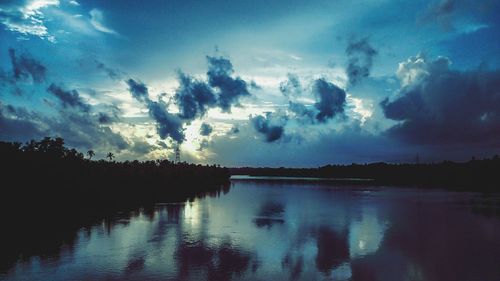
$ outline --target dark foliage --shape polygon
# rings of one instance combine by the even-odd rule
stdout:
[[[2,258],[9,260],[5,264],[16,261],[20,256],[45,255],[36,249],[46,249],[50,241],[64,241],[73,239],[77,229],[101,221],[105,217],[142,208],[150,208],[157,202],[180,202],[207,194],[217,194],[221,191],[227,191],[229,179],[229,170],[216,166],[206,166],[183,163],[175,164],[167,160],[119,162],[102,160],[96,161],[85,159],[83,154],[73,149],[66,148],[62,138],[45,138],[40,141],[32,141],[25,144],[0,142],[0,167],[2,171],[2,180],[0,202],[0,216],[7,231],[3,231],[4,238],[0,240],[8,245],[0,245],[3,251]],[[42,237],[42,240],[32,240],[33,236]],[[58,249],[60,245],[55,245],[53,249]]]
[[[376,185],[417,185],[423,187],[428,187],[449,188],[459,190],[482,191],[500,191],[500,179],[497,172],[500,171],[500,156],[495,156],[491,159],[477,160],[473,160],[463,163],[459,163],[447,161],[441,163],[427,164],[392,164],[382,163],[362,164],[340,165],[328,165],[317,168],[253,168],[247,167],[230,169],[232,175],[270,176],[291,177],[313,177],[333,180],[340,183],[348,182],[352,183]]]

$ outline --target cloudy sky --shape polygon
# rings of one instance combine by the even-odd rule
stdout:
[[[2,0],[0,7],[0,140],[23,141],[50,136],[62,136],[69,146],[85,151],[92,148],[99,158],[112,151],[118,160],[172,158],[174,147],[180,143],[182,160],[199,163],[216,163],[228,166],[318,166],[330,163],[412,162],[418,153],[421,161],[462,160],[500,155],[500,0],[443,0],[421,1],[394,0],[234,1],[164,1]]]

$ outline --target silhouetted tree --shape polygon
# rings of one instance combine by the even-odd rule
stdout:
[[[89,150],[88,149],[87,154],[89,158],[90,161],[94,155],[95,157],[95,152],[93,150]]]
[[[76,150],[65,147],[63,138],[47,138],[37,141],[30,141],[25,144],[5,142],[0,141],[0,169],[3,183],[0,189],[0,218],[3,227],[10,230],[6,239],[0,239],[12,246],[7,250],[3,246],[0,260],[12,257],[14,262],[20,256],[30,256],[29,245],[40,245],[40,241],[34,242],[29,238],[17,238],[21,235],[32,233],[33,229],[54,228],[57,234],[65,232],[67,228],[75,230],[85,225],[91,225],[119,211],[132,211],[141,207],[148,208],[159,202],[182,202],[199,196],[220,194],[228,191],[229,169],[183,163],[175,164],[166,160],[156,161],[136,161],[115,162],[113,153],[108,153],[107,157],[111,161],[89,161],[84,159],[84,155]],[[90,150],[86,153],[91,158],[95,154]],[[56,235],[43,236],[51,238]],[[37,251],[38,247],[30,247]],[[0,261],[0,276],[2,270]],[[43,243],[49,243],[42,239]]]

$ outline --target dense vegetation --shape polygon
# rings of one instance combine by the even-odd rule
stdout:
[[[232,175],[268,176],[293,177],[310,177],[336,179],[347,179],[343,182],[377,185],[418,185],[422,187],[432,187],[449,188],[465,190],[490,191],[500,191],[500,157],[495,155],[492,159],[474,160],[463,163],[458,163],[447,161],[441,163],[417,164],[391,164],[383,163],[340,165],[328,165],[317,168],[253,168],[247,167],[230,169]],[[353,181],[348,179],[371,179],[368,181]]]
[[[89,159],[95,154],[89,150],[87,159],[78,151],[66,148],[62,138],[46,138],[40,141],[32,141],[23,145],[19,143],[0,142],[0,166],[2,173],[2,183],[0,189],[0,217],[3,228],[0,246],[3,252],[2,257],[14,261],[20,255],[29,256],[33,254],[38,255],[37,248],[46,249],[42,245],[50,244],[50,240],[65,241],[58,236],[74,238],[77,229],[83,226],[90,225],[119,212],[127,212],[141,208],[150,208],[155,202],[179,202],[207,194],[217,194],[221,191],[226,192],[229,187],[229,170],[216,166],[206,166],[183,163],[176,164],[166,160],[113,162],[113,153],[108,154],[109,161],[102,160],[94,161]],[[32,237],[41,238],[35,241]]]
[[[119,162],[102,160],[96,161],[85,159],[83,154],[73,149],[65,148],[63,139],[59,138],[54,139],[46,138],[38,142],[34,141],[25,144],[0,142],[1,165],[3,182],[1,202],[3,206],[33,205],[43,207],[43,209],[56,208],[72,209],[111,210],[142,206],[157,202],[164,202],[181,201],[203,192],[216,191],[229,181],[229,173],[227,169],[214,166],[206,166],[182,163],[175,164],[167,160]],[[111,161],[113,157],[111,152],[108,156]],[[89,157],[93,156],[93,152],[89,151]]]

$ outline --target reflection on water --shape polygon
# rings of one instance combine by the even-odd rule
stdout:
[[[500,280],[500,240],[497,236],[500,232],[499,196],[396,188],[336,187],[314,182],[286,183],[260,181],[236,180],[230,192],[219,197],[208,197],[181,204],[163,204],[151,209],[120,216],[91,227],[79,230],[70,243],[60,243],[57,253],[45,256],[24,257],[0,276],[4,280],[259,280]]]

